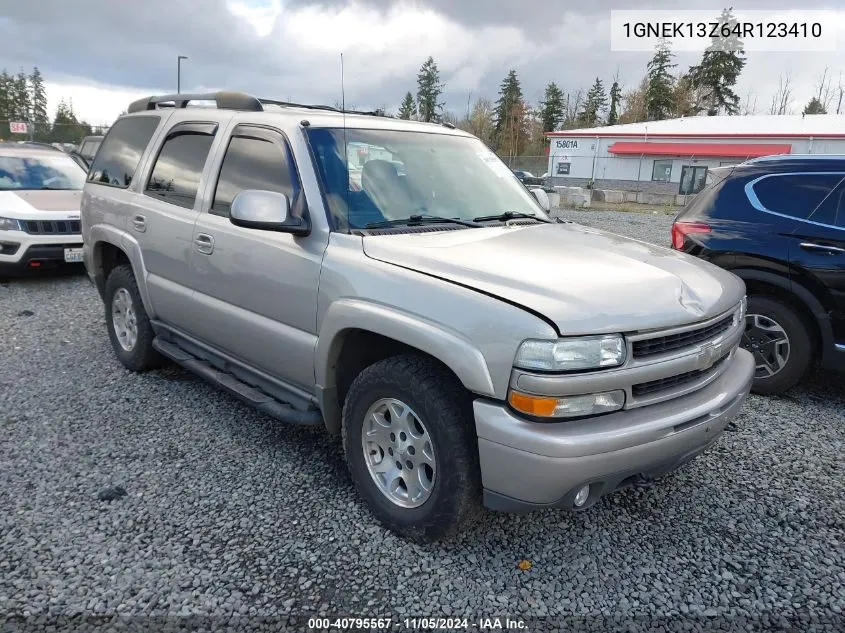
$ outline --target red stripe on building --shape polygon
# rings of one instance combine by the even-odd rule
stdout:
[[[620,141],[609,146],[608,152],[619,155],[684,156],[707,157],[727,157],[746,158],[766,156],[776,154],[791,154],[791,144],[740,144],[718,143],[664,143],[642,142],[626,142]]]

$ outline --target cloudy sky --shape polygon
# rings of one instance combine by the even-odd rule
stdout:
[[[347,106],[396,108],[407,89],[415,90],[417,69],[429,54],[435,58],[446,86],[446,108],[460,114],[466,111],[468,98],[495,97],[499,83],[510,68],[517,70],[527,100],[537,102],[547,81],[554,80],[566,90],[586,89],[598,75],[608,84],[617,72],[625,89],[640,83],[650,53],[611,52],[610,10],[646,7],[633,0],[570,2],[543,0],[147,0],[3,0],[0,4],[0,66],[15,71],[37,65],[46,77],[51,111],[61,97],[72,98],[77,114],[95,124],[109,123],[132,99],[155,93],[176,92],[176,56],[189,56],[182,64],[182,91],[203,91],[224,88],[242,90],[266,97],[332,104],[340,99],[340,52],[344,54]],[[839,51],[826,53],[785,53],[750,51],[738,91],[756,101],[758,113],[767,113],[781,75],[791,76],[795,111],[800,111],[827,65],[835,83],[845,82],[845,9],[839,0],[802,0],[801,8],[836,11],[825,18],[825,28],[838,29]],[[794,0],[747,1],[740,9],[768,10],[773,15],[796,6]],[[690,8],[689,3],[654,0],[646,6],[655,9]],[[678,54],[679,69],[698,61],[695,53]],[[711,8],[715,18],[723,5],[705,0],[694,8]]]

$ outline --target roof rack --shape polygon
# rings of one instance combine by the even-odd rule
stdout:
[[[386,116],[374,111],[366,112],[340,109],[332,106],[312,104],[303,104],[255,97],[246,93],[231,91],[220,91],[213,93],[191,94],[186,93],[155,96],[140,99],[131,103],[127,109],[127,113],[132,113],[160,108],[186,108],[191,101],[210,101],[215,103],[216,108],[233,110],[257,112],[265,110],[264,105],[321,110],[342,113],[378,116]]]

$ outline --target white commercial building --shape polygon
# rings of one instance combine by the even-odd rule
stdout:
[[[595,188],[681,193],[696,193],[703,185],[709,168],[738,163],[750,158],[775,154],[845,154],[845,115],[762,115],[758,116],[703,116],[546,133],[550,140],[548,172],[555,185],[584,185],[593,180]]]

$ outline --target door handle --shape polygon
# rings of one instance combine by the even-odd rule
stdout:
[[[132,219],[132,223],[136,231],[141,232],[145,232],[146,228],[146,221],[145,216],[141,215],[135,215]]]
[[[845,248],[838,247],[805,242],[799,244],[803,249],[815,252],[831,254],[832,255],[845,253]]]
[[[212,253],[214,249],[214,238],[210,235],[202,233],[199,233],[195,236],[194,241],[197,252],[208,255]]]

